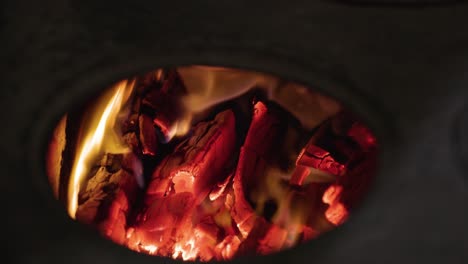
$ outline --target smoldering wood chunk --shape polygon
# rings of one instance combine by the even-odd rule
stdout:
[[[235,176],[233,181],[234,201],[231,211],[232,218],[244,239],[239,248],[239,255],[264,254],[278,251],[285,247],[292,246],[303,237],[304,230],[307,229],[307,235],[316,234],[333,226],[323,217],[326,206],[321,199],[324,188],[317,184],[308,185],[307,189],[298,191],[290,187],[285,183],[278,185],[277,188],[281,188],[282,196],[269,196],[279,204],[270,221],[255,212],[247,198],[250,197],[255,206],[258,197],[253,193],[258,192],[268,196],[272,195],[269,188],[274,188],[275,192],[279,190],[274,187],[267,187],[273,179],[275,168],[275,150],[281,145],[276,143],[284,128],[284,123],[280,120],[275,111],[271,111],[264,103],[258,102],[254,107],[254,112],[251,124],[241,151]],[[330,155],[320,150],[317,154],[320,160]]]
[[[235,133],[235,118],[232,111],[228,110],[217,115],[212,121],[199,123],[194,128],[190,136],[176,147],[158,166],[154,172],[149,184],[144,202],[144,207],[139,213],[136,223],[129,234],[128,245],[158,245],[158,254],[172,256],[174,243],[189,234],[185,232],[200,232],[200,235],[204,235],[205,242],[213,244],[213,248],[219,236],[220,229],[213,221],[212,216],[206,215],[206,219],[201,216],[197,218],[197,212],[196,208],[208,194],[214,184],[223,180],[231,171],[225,166],[233,156],[236,138]],[[208,259],[212,258],[214,253],[204,252],[204,258]]]
[[[355,161],[375,149],[376,144],[376,140],[368,128],[356,121],[356,117],[351,114],[344,112],[340,112],[328,121],[322,124],[298,156],[296,163],[296,167],[289,183],[295,185],[301,185],[305,182],[333,182],[345,174],[348,167],[355,163]]]
[[[279,121],[273,114],[269,112],[265,104],[259,101],[254,107],[252,122],[248,131],[244,144],[241,149],[235,175],[233,180],[234,200],[234,204],[231,212],[233,219],[237,224],[242,236],[246,237],[250,232],[258,218],[247,199],[248,195],[247,190],[251,191],[257,189],[256,185],[260,183],[264,176],[268,164],[269,156],[274,149],[276,137],[278,132]]]
[[[265,172],[268,167],[275,165],[276,153],[277,148],[281,145],[280,139],[281,131],[285,128],[285,124],[281,122],[274,112],[269,110],[263,102],[257,102],[254,106],[253,111],[253,115],[251,123],[243,145],[241,149],[238,165],[237,172],[244,187],[242,188],[255,189],[260,182],[265,179]]]
[[[125,239],[127,216],[130,209],[129,205],[135,201],[138,189],[137,183],[134,175],[121,168],[116,169],[117,165],[113,163],[123,160],[121,155],[105,155],[95,173],[88,181],[85,188],[80,193],[80,203],[77,210],[76,215],[77,220],[95,226],[99,231],[118,243],[123,243]]]
[[[331,153],[342,157],[343,161],[341,163],[347,168],[341,176],[337,178],[336,183],[344,189],[338,200],[343,203],[346,209],[352,209],[368,190],[376,171],[377,159],[377,140],[368,127],[361,123],[353,114],[342,112],[331,119],[331,125],[326,136],[317,138],[316,144],[327,146]]]
[[[296,162],[296,167],[291,177],[290,183],[294,185],[302,185],[307,178],[309,182],[332,182],[336,180],[336,176],[341,176],[345,171],[345,166],[334,159],[329,152],[313,144],[313,142],[309,142],[303,149],[299,155]]]
[[[140,133],[140,140],[142,147],[142,153],[145,155],[149,155],[153,156],[156,154],[158,143],[157,133],[152,120],[153,119],[148,116],[143,114],[144,115],[140,115],[139,119]]]
[[[356,121],[356,117],[348,113],[342,112],[337,115],[332,117],[330,121],[322,125],[298,158],[297,167],[292,179],[301,182],[301,177],[310,177],[308,173],[311,168],[317,169],[326,172],[330,175],[337,175],[336,179],[332,181],[343,190],[336,199],[335,203],[330,207],[337,208],[340,206],[344,207],[342,210],[348,211],[354,207],[367,191],[372,181],[376,168],[376,163],[377,145],[375,137],[368,128],[358,121]],[[324,214],[320,214],[309,225],[320,231],[330,229],[330,224],[328,217],[323,217]],[[300,175],[301,170],[305,170],[304,175]],[[324,193],[323,190],[319,193]]]
[[[216,115],[214,120],[207,122],[201,122],[194,127],[191,136],[177,146],[174,151],[163,160],[153,173],[152,178],[146,194],[153,195],[162,196],[168,193],[174,184],[174,192],[182,192],[189,191],[196,194],[200,200],[203,196],[208,194],[209,190],[215,183],[220,181],[229,174],[226,167],[228,163],[233,157],[236,139],[235,124],[235,118],[232,111],[227,110]]]
[[[274,149],[276,144],[273,144],[276,138],[279,131],[280,122],[276,116],[272,112],[268,110],[267,106],[262,102],[258,102],[254,105],[253,112],[253,116],[252,121],[250,126],[244,143],[243,148],[249,149],[254,151],[260,156],[266,156],[266,154]]]

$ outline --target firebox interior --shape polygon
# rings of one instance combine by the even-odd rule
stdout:
[[[52,135],[47,156],[47,168],[50,182],[56,198],[64,204],[70,216],[78,221],[91,226],[106,238],[138,252],[186,260],[226,260],[245,255],[265,255],[289,248],[314,238],[344,223],[352,209],[357,206],[369,187],[375,172],[377,153],[377,142],[371,131],[351,112],[336,101],[305,86],[266,74],[244,70],[196,65],[169,69],[164,68],[118,82],[79,109],[73,109],[62,118]]]

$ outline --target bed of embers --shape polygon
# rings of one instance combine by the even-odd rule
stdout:
[[[227,260],[237,256],[273,253],[314,238],[345,222],[349,214],[362,198],[369,186],[375,170],[377,147],[375,137],[355,116],[333,100],[303,86],[264,74],[221,68],[192,66],[173,69],[162,69],[120,82],[88,104],[67,114],[55,129],[50,145],[47,161],[49,178],[57,198],[65,204],[71,217],[94,228],[107,238],[138,252],[187,260]]]

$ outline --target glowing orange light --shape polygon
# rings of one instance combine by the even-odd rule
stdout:
[[[132,89],[133,84],[128,85],[127,81],[122,81],[115,86],[111,91],[112,98],[109,101],[108,96],[104,96],[98,101],[97,108],[93,114],[85,121],[87,129],[83,131],[83,135],[77,144],[77,155],[71,171],[68,190],[68,213],[74,220],[78,204],[78,194],[80,190],[80,185],[83,179],[89,171],[90,165],[98,155],[110,150],[114,153],[124,153],[130,151],[122,143],[118,136],[115,135],[114,127],[117,117],[122,106],[124,97],[127,93],[126,89]]]
[[[348,216],[348,212],[344,205],[340,201],[339,203],[339,198],[343,190],[343,186],[332,185],[325,191],[322,199],[324,203],[328,204],[329,208],[325,212],[325,216],[327,220],[336,225],[340,225],[346,220]]]
[[[353,166],[359,158],[371,156],[376,140],[367,128],[344,116],[340,104],[312,91],[306,87],[270,75],[218,67],[195,66],[172,69],[160,69],[148,74],[119,82],[98,98],[80,116],[70,115],[63,119],[56,130],[51,145],[54,149],[48,155],[48,169],[55,194],[60,199],[66,200],[68,213],[72,218],[95,227],[100,233],[115,242],[138,252],[187,261],[229,260],[235,257],[252,254],[263,255],[274,253],[314,238],[345,222],[354,203],[354,190],[349,184],[363,174]],[[65,134],[67,126],[73,122],[73,118],[79,118],[78,133]],[[63,190],[58,180],[68,181],[68,190]],[[62,153],[69,145],[71,150],[62,158]],[[62,179],[63,171],[71,173]],[[60,140],[70,139],[72,145]]]

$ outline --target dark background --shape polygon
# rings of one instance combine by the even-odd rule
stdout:
[[[2,263],[165,263],[173,260],[144,256],[115,245],[69,219],[60,205],[54,200],[47,184],[44,168],[45,147],[53,127],[63,113],[115,81],[156,67],[195,63],[242,67],[277,74],[309,85],[337,98],[355,110],[377,134],[381,147],[380,170],[372,191],[363,205],[344,226],[318,239],[292,250],[263,258],[240,259],[236,262],[282,263],[468,263],[468,257],[468,138],[468,5],[458,1],[454,4],[360,4],[335,1],[230,1],[226,0],[168,1],[17,0],[0,2],[0,88],[0,172]]]

